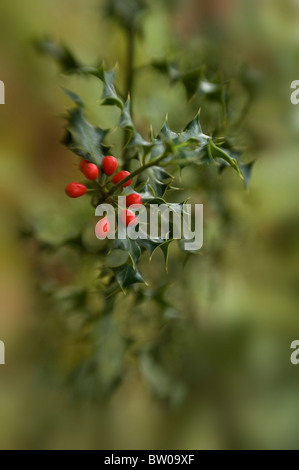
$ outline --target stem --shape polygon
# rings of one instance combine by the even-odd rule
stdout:
[[[133,119],[133,98],[134,96],[133,91],[135,74],[134,71],[135,47],[135,32],[133,27],[127,30],[127,53],[126,76],[126,96],[130,95],[131,113]],[[129,158],[128,157],[128,151],[125,146],[130,136],[130,131],[125,130],[124,134],[123,143],[123,153],[124,169],[128,169]]]

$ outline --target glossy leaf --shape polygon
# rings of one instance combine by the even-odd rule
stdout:
[[[134,270],[134,268],[130,265],[127,264],[118,268],[114,269],[116,279],[122,289],[125,289],[130,286],[137,283],[145,283],[145,282],[142,276],[138,270]]]
[[[66,128],[67,133],[63,140],[63,144],[76,154],[100,166],[103,157],[107,151],[107,147],[103,143],[104,139],[108,132],[108,130],[104,130],[89,123],[85,117],[81,106],[68,111],[67,119],[68,121]]]

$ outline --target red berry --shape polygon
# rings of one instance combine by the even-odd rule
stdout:
[[[132,205],[134,205],[138,206],[138,207],[142,205],[142,199],[141,195],[136,193],[132,193],[126,197],[126,206],[128,207]]]
[[[108,219],[106,218],[108,217],[104,217],[98,222],[95,228],[95,233],[97,238],[101,239],[105,239],[107,236],[110,230],[110,224]]]
[[[133,226],[136,224],[137,220],[136,214],[132,211],[127,209],[123,209],[121,213],[121,220],[123,224],[127,226],[130,224]]]
[[[95,164],[91,163],[86,163],[83,168],[83,172],[87,179],[92,180],[92,181],[97,179],[99,175],[99,170],[97,166]]]
[[[113,178],[112,180],[114,184],[116,184],[123,180],[125,178],[130,175],[130,172],[126,171],[121,171],[117,173],[116,173]],[[125,187],[129,186],[132,182],[132,178],[125,183],[121,186]]]
[[[80,161],[80,165],[79,166],[81,171],[84,172],[84,170],[85,166],[89,164],[88,160],[83,159]]]
[[[102,163],[102,167],[104,172],[107,176],[111,176],[116,170],[117,166],[117,161],[115,157],[111,156],[105,156],[103,159]]]
[[[87,189],[85,185],[78,183],[74,182],[68,184],[65,189],[67,195],[72,198],[77,198],[83,196],[87,191]]]

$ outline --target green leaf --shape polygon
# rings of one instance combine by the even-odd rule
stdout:
[[[173,240],[175,239],[170,239],[160,245],[160,249],[162,250],[164,256],[165,262],[165,269],[168,270],[168,266],[169,250],[171,242],[175,241]]]
[[[61,68],[64,73],[76,73],[81,71],[81,65],[79,62],[69,50],[66,46],[60,45],[56,43],[50,39],[47,38],[42,40],[36,41],[35,45],[37,46],[38,51],[51,57],[56,61]]]
[[[108,0],[106,4],[106,15],[110,18],[116,20],[121,26],[130,31],[136,31],[141,33],[141,29],[139,23],[140,14],[147,8],[147,0]]]
[[[81,107],[78,107],[68,111],[68,115],[67,117],[68,123],[66,127],[67,132],[63,142],[63,144],[76,154],[91,161],[97,165],[101,164],[102,159],[107,151],[107,147],[102,143],[109,130],[104,130],[98,127],[95,127],[86,120]]]
[[[130,108],[130,98],[128,98],[128,99],[124,105],[123,108],[122,113],[120,118],[119,127],[122,128],[130,130],[133,130],[135,127],[132,120]]]
[[[198,90],[199,86],[199,83],[203,73],[202,69],[198,69],[193,71],[183,74],[181,78],[184,86],[186,90],[187,96],[189,100],[195,95]]]
[[[129,252],[119,249],[115,249],[110,252],[107,256],[105,260],[105,264],[107,267],[114,268],[124,265],[127,261],[129,256]]]
[[[166,191],[171,183],[173,179],[173,177],[167,172],[164,169],[157,166],[153,166],[146,170],[146,174],[148,175],[149,179],[149,185],[157,196],[159,198],[163,198],[164,195]]]
[[[165,239],[161,238],[152,238],[149,237],[145,238],[140,238],[136,240],[139,245],[145,247],[148,252],[151,258],[155,250],[166,241]]]
[[[83,109],[84,105],[82,99],[75,93],[73,91],[63,88],[64,93],[75,103],[79,106],[77,107],[82,107]]]
[[[134,268],[130,265],[126,264],[126,265],[114,269],[115,275],[118,282],[121,288],[124,289],[134,284],[138,283],[142,283],[146,284],[145,281],[140,273],[137,269],[135,271]]]
[[[236,159],[231,157],[228,152],[221,148],[217,146],[216,145],[211,139],[208,144],[208,150],[211,158],[214,158],[215,160],[220,159],[224,161],[228,164],[233,168],[234,168],[241,178],[244,179],[244,178],[240,170],[239,165]]]
[[[145,148],[152,147],[153,145],[153,143],[147,141],[142,137],[140,133],[139,134],[135,128],[133,128],[132,131],[132,135],[127,145],[128,148],[136,147]]]
[[[120,239],[116,238],[114,244],[114,248],[119,250],[123,250],[128,253],[128,255],[132,261],[132,263],[135,270],[136,266],[141,254],[140,248],[135,240],[131,240],[128,236],[126,239]]]
[[[186,142],[191,140],[200,142],[201,145],[207,145],[211,138],[203,133],[199,119],[199,112],[196,117],[188,124],[184,130],[180,135],[183,142]]]
[[[96,75],[103,81],[104,85],[102,96],[102,105],[112,105],[116,106],[122,110],[124,106],[123,102],[117,93],[115,87],[114,83],[116,71],[115,69],[109,70],[111,71],[106,71],[103,66],[99,67]]]
[[[167,118],[160,132],[159,137],[160,137],[165,140],[170,141],[174,141],[178,140],[179,136],[179,134],[175,132],[174,132],[169,128]]]

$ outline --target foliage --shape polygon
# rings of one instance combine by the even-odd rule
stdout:
[[[154,202],[172,205],[170,194],[176,189],[176,180],[184,168],[189,167],[196,173],[206,166],[216,166],[220,175],[226,168],[230,168],[244,181],[245,187],[249,185],[253,162],[245,162],[241,159],[242,153],[228,131],[228,111],[231,97],[227,83],[223,83],[219,77],[208,79],[202,66],[192,70],[182,71],[177,63],[166,60],[153,60],[148,66],[169,78],[171,84],[181,83],[189,100],[197,96],[205,98],[207,107],[212,102],[217,104],[222,117],[222,129],[217,136],[205,134],[200,121],[200,112],[179,132],[171,130],[167,119],[157,136],[150,132],[145,137],[136,124],[132,107],[132,98],[134,94],[132,75],[139,72],[128,63],[128,86],[124,98],[115,85],[116,69],[108,70],[102,62],[94,67],[82,65],[67,48],[48,39],[38,42],[38,48],[55,59],[64,73],[97,78],[102,91],[101,106],[114,107],[119,113],[118,129],[102,128],[87,120],[84,100],[72,91],[64,90],[74,104],[65,116],[66,122],[63,143],[75,156],[86,159],[100,167],[104,156],[111,154],[110,139],[120,131],[125,138],[118,169],[130,169],[132,174],[120,183],[114,185],[104,177],[88,184],[92,207],[107,201],[117,207],[116,196],[130,194],[132,189],[142,195],[143,203],[148,207]],[[88,345],[77,362],[70,364],[70,380],[79,394],[108,396],[123,378],[126,372],[126,362],[124,357],[127,350],[137,356],[142,373],[157,396],[175,403],[183,399],[185,392],[184,384],[165,370],[155,357],[156,346],[159,342],[154,335],[150,341],[141,342],[140,347],[136,347],[136,337],[127,325],[128,319],[120,323],[113,313],[119,301],[123,301],[122,292],[128,294],[126,307],[128,311],[144,304],[152,304],[156,332],[165,325],[171,323],[174,329],[180,329],[182,320],[176,307],[167,298],[167,283],[163,286],[149,286],[146,277],[140,270],[140,262],[146,252],[152,258],[154,253],[160,251],[164,258],[166,270],[169,262],[169,248],[175,240],[171,231],[166,238],[113,240],[102,242],[96,249],[98,257],[95,263],[94,254],[86,252],[81,236],[65,240],[57,246],[47,246],[51,251],[71,246],[76,248],[78,255],[87,258],[91,269],[98,269],[99,274],[91,286],[104,300],[96,305],[97,315],[89,306],[88,298],[91,285],[74,289],[67,293],[68,311],[78,312],[83,329],[82,342]],[[107,2],[106,13],[123,27],[129,36],[142,33],[142,15],[146,9],[146,2],[134,0],[127,2],[115,0]],[[256,86],[243,74],[243,83],[251,99]],[[129,189],[121,186],[132,177],[134,182]],[[52,301],[57,301],[57,293],[52,293]],[[184,244],[179,243],[178,248],[184,252]],[[240,116],[245,117],[244,110],[240,110]],[[185,252],[186,261],[190,254]]]

